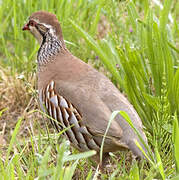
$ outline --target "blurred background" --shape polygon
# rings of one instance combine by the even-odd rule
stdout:
[[[32,35],[21,30],[23,26],[32,12],[40,10],[46,10],[55,14],[60,21],[65,41],[68,48],[73,54],[92,66],[110,78],[111,80],[128,99],[134,106],[142,120],[149,144],[150,150],[154,156],[150,163],[143,162],[142,164],[132,163],[129,153],[118,152],[120,153],[111,154],[111,162],[105,173],[101,173],[101,179],[166,179],[177,178],[179,171],[179,71],[179,2],[176,0],[101,0],[42,0],[37,1],[33,0],[0,0],[0,122],[0,173],[4,179],[10,179],[16,178],[21,179],[50,178],[75,179],[94,179],[99,173],[95,168],[94,162],[85,158],[93,154],[88,153],[81,155],[75,150],[69,147],[68,142],[62,140],[61,146],[57,145],[61,134],[55,134],[44,115],[39,111],[36,87],[36,57],[39,46]],[[70,150],[72,154],[66,153]]]

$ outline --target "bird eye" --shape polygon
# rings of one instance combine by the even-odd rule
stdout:
[[[35,22],[33,21],[29,21],[29,25],[31,26],[35,26]]]

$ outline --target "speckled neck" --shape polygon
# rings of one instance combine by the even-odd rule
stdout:
[[[38,52],[37,59],[39,68],[40,66],[44,66],[51,61],[55,60],[54,59],[53,57],[57,55],[61,50],[62,48],[62,44],[60,40],[55,36],[53,35],[49,32],[48,32],[43,36],[43,40],[42,43]]]

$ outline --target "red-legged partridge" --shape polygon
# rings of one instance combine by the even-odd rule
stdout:
[[[44,11],[39,11],[30,15],[28,23],[23,28],[23,30],[29,30],[40,43],[40,47],[37,58],[38,62],[38,87],[40,103],[43,110],[48,112],[47,113],[52,117],[58,121],[51,121],[57,130],[60,131],[65,128],[70,127],[64,133],[74,147],[81,151],[95,150],[99,153],[103,136],[106,130],[112,112],[116,110],[121,110],[126,112],[130,117],[134,126],[140,133],[145,142],[147,143],[146,137],[142,129],[142,123],[137,113],[133,107],[112,83],[109,79],[90,66],[71,54],[67,49],[64,42],[60,25],[58,20],[55,15]],[[146,151],[144,147],[135,132],[121,115],[118,115],[112,122],[111,124],[105,140],[103,152],[105,156],[110,152],[121,150],[130,149],[136,156],[143,157],[143,154],[135,144],[136,139]]]

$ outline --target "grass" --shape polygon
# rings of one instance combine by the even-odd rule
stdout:
[[[36,56],[39,46],[33,37],[27,33],[23,33],[21,30],[28,17],[32,12],[43,9],[55,13],[60,21],[67,46],[73,54],[90,64],[110,78],[115,85],[126,95],[137,111],[144,125],[150,149],[153,153],[153,160],[148,164],[144,161],[139,164],[136,162],[130,162],[129,153],[125,153],[119,152],[111,155],[110,168],[107,168],[107,172],[101,174],[101,179],[177,179],[179,175],[179,144],[179,68],[179,29],[178,25],[179,17],[179,2],[176,0],[154,1],[142,0],[125,1],[109,0],[72,0],[68,1],[64,0],[58,1],[53,0],[49,1],[45,0],[35,1],[6,0],[8,1],[0,1],[0,45],[0,118],[1,122],[0,147],[0,179],[70,179],[74,176],[79,179],[95,179],[99,174],[93,161],[90,161],[87,157],[92,156],[94,152],[79,153],[74,149],[69,147],[69,143],[63,140],[60,144],[61,134],[56,134],[50,126],[43,114],[35,109],[39,109],[37,100],[36,83]]]

